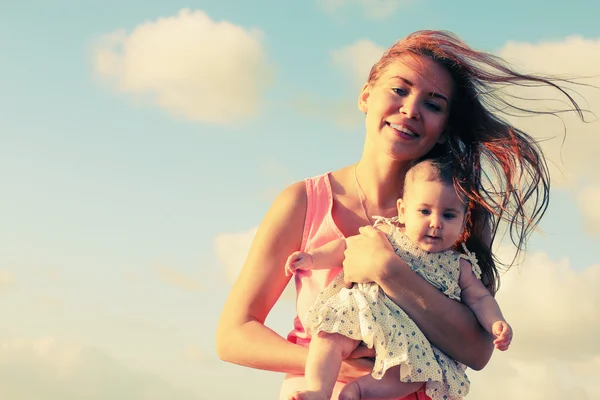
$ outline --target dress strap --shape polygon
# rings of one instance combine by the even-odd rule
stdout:
[[[392,232],[393,229],[397,228],[398,221],[399,223],[398,216],[396,216],[389,218],[381,216],[371,216],[374,220],[373,227],[376,227],[380,225],[388,225],[390,228],[390,232],[389,230],[388,234]]]
[[[476,278],[480,280],[482,272],[478,264],[478,261],[475,253],[468,250],[465,243],[463,241],[462,243],[462,247],[465,253],[464,254],[460,253],[460,257],[465,259],[471,263],[473,273],[475,274]]]

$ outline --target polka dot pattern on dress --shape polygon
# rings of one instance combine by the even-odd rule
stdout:
[[[311,336],[321,332],[338,333],[356,340],[361,340],[370,348],[375,348],[376,352],[375,365],[371,375],[379,380],[387,370],[395,366],[400,366],[400,380],[406,382],[426,382],[426,393],[432,400],[453,399],[462,399],[469,392],[469,381],[465,372],[466,367],[450,358],[438,349],[430,344],[422,332],[404,311],[385,295],[375,283],[355,284],[350,288],[345,288],[342,271],[321,293],[312,308],[308,312],[306,319]],[[436,253],[431,253],[421,250],[389,222],[392,227],[388,238],[396,253],[417,273],[449,297],[460,301],[460,288],[458,284],[460,269],[459,262],[462,255],[452,250]]]

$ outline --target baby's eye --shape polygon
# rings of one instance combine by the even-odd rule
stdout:
[[[452,219],[456,218],[456,215],[452,213],[445,213],[443,214],[444,218],[448,219]]]

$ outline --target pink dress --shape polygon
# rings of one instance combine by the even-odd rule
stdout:
[[[344,239],[343,235],[334,222],[332,216],[333,197],[328,173],[305,180],[307,196],[307,207],[302,242],[300,250],[305,251],[317,248],[335,239]],[[341,271],[341,266],[336,266],[330,269],[307,271],[297,271],[295,275],[295,281],[297,292],[297,314],[294,320],[294,329],[288,334],[287,338],[290,342],[305,346],[310,344],[310,334],[305,328],[306,322],[304,318],[320,293]],[[289,394],[297,390],[302,390],[306,388],[305,380],[303,375],[286,374],[280,393],[280,400],[286,399]],[[424,388],[406,397],[402,400],[425,400],[430,398],[425,394]],[[339,392],[345,384],[337,381],[331,400],[337,400]]]

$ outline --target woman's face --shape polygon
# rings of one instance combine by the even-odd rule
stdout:
[[[440,65],[428,57],[407,55],[390,63],[375,82],[364,86],[359,99],[359,108],[366,113],[366,122],[367,140],[377,148],[396,160],[403,161],[413,160],[426,154],[436,143],[444,140],[442,133],[448,120],[453,84],[450,74]]]

